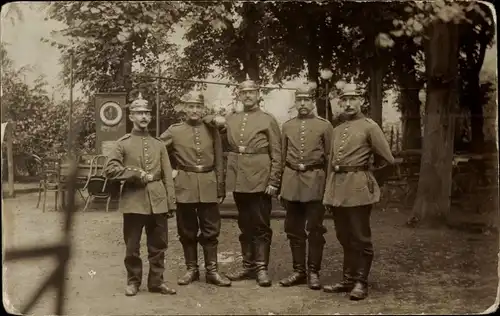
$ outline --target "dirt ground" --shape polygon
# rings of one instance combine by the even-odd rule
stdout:
[[[460,313],[481,313],[494,303],[497,291],[499,238],[496,232],[478,234],[446,229],[413,229],[403,226],[408,214],[392,208],[385,211],[375,210],[372,216],[373,239],[376,253],[371,275],[370,296],[364,301],[352,302],[345,296],[309,290],[306,286],[280,288],[277,282],[291,271],[291,257],[281,219],[272,219],[272,227],[274,231],[269,275],[275,280],[271,288],[259,288],[254,281],[234,282],[231,288],[220,288],[200,282],[181,288],[175,281],[184,271],[181,248],[177,238],[175,220],[169,221],[169,248],[167,252],[166,280],[179,291],[176,296],[164,296],[147,292],[143,287],[136,297],[124,297],[125,271],[123,266],[124,246],[121,230],[121,213],[96,210],[76,214],[73,236],[74,244],[69,270],[65,310],[67,315],[199,314],[316,314],[433,313],[437,314]],[[41,209],[35,209],[37,194],[25,194],[13,199],[4,199],[2,219],[4,248],[39,245],[57,242],[62,233],[62,215],[53,211],[42,213]],[[4,306],[10,314],[17,310],[55,266],[55,259],[48,258],[4,264]],[[230,271],[239,267],[240,263],[237,225],[235,220],[223,219],[220,243],[220,271]],[[340,276],[342,253],[335,236],[333,221],[329,219],[325,223],[328,230],[321,279],[324,284],[336,282]],[[33,314],[54,314],[56,291],[52,290],[44,295],[33,310]],[[144,271],[148,271],[146,250],[143,237],[142,256],[145,262]]]

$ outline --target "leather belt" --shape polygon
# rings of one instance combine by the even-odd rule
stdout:
[[[130,182],[126,181],[124,185],[123,190],[136,189],[141,188],[143,188],[147,185],[138,181]],[[154,173],[152,181],[149,181],[149,184],[150,183],[163,180],[162,179],[162,174],[159,172],[155,174]]]
[[[162,180],[161,173],[157,173],[153,175],[153,180],[149,182],[153,182]]]
[[[319,169],[323,169],[325,168],[325,164],[323,163],[317,163],[308,165],[302,164],[293,164],[287,161],[285,164],[288,167],[293,170],[297,171],[302,172]]]
[[[202,173],[206,173],[210,172],[214,170],[214,166],[203,166],[199,165],[189,166],[177,164],[177,169],[189,172]]]
[[[354,166],[333,165],[332,168],[332,170],[336,173],[359,172],[357,171],[367,171],[369,170],[369,166],[368,165]]]
[[[267,147],[263,147],[254,149],[253,148],[249,148],[246,146],[240,146],[236,147],[232,147],[228,150],[231,152],[239,154],[267,154],[269,153],[269,149]]]

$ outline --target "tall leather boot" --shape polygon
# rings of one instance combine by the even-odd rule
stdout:
[[[369,254],[363,253],[361,257],[360,264],[355,277],[355,283],[353,288],[350,293],[350,300],[361,300],[365,299],[368,295],[368,278],[370,271],[372,263],[373,258],[373,254]]]
[[[187,285],[195,281],[198,281],[200,276],[198,267],[197,244],[192,245],[183,245],[184,254],[187,271],[183,276],[179,278],[177,283],[180,285]]]
[[[227,277],[222,276],[218,273],[217,254],[217,246],[204,246],[203,248],[205,264],[206,275],[206,283],[212,284],[223,287],[227,287],[231,286],[231,282]]]
[[[226,276],[229,280],[234,281],[248,280],[255,279],[255,268],[254,257],[253,244],[241,241],[241,249],[243,260],[243,265],[242,269],[232,273],[227,273]]]
[[[308,269],[307,282],[310,289],[317,290],[321,289],[321,285],[319,276],[319,272],[321,269],[321,265],[323,253],[324,244],[317,242],[312,241],[314,242],[309,242],[308,247]]]
[[[342,281],[333,285],[327,285],[323,287],[324,292],[331,293],[336,293],[349,292],[353,289],[355,280],[354,281],[355,273],[355,264],[352,252],[344,249],[343,270]]]
[[[289,276],[279,281],[279,284],[284,287],[288,287],[292,286],[306,283],[306,269],[305,265],[306,247],[305,243],[299,244],[295,244],[291,242],[290,246],[292,254],[293,269],[293,273]]]
[[[256,258],[255,262],[256,270],[256,280],[259,286],[264,287],[268,287],[272,285],[272,282],[268,274],[268,267],[270,251],[270,243],[264,242],[259,241],[256,246]]]

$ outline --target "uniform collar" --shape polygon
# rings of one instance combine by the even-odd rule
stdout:
[[[301,120],[304,119],[309,119],[314,118],[316,117],[314,113],[312,112],[307,115],[302,116],[298,115],[297,114],[297,118]]]
[[[258,111],[259,109],[260,111],[260,106],[258,105],[252,108],[247,110],[248,109],[243,108],[243,112],[245,113],[245,112],[249,113]]]
[[[197,121],[187,120],[185,120],[185,123],[190,126],[198,126],[202,125],[203,121],[201,119]]]
[[[366,117],[365,116],[363,113],[359,112],[359,113],[355,115],[348,118],[346,118],[344,117],[343,121],[345,122],[349,122],[358,120]]]
[[[140,130],[132,129],[131,134],[132,135],[144,137],[146,136],[150,136],[149,131],[147,130],[142,130],[142,131]]]

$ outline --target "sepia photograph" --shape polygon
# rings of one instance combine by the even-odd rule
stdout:
[[[494,314],[500,305],[500,246],[497,42],[497,14],[492,1],[336,1],[332,0],[288,1],[192,1],[71,1],[7,2],[1,6],[0,36],[1,72],[0,84],[2,171],[2,300],[5,313],[17,315],[205,315]]]

